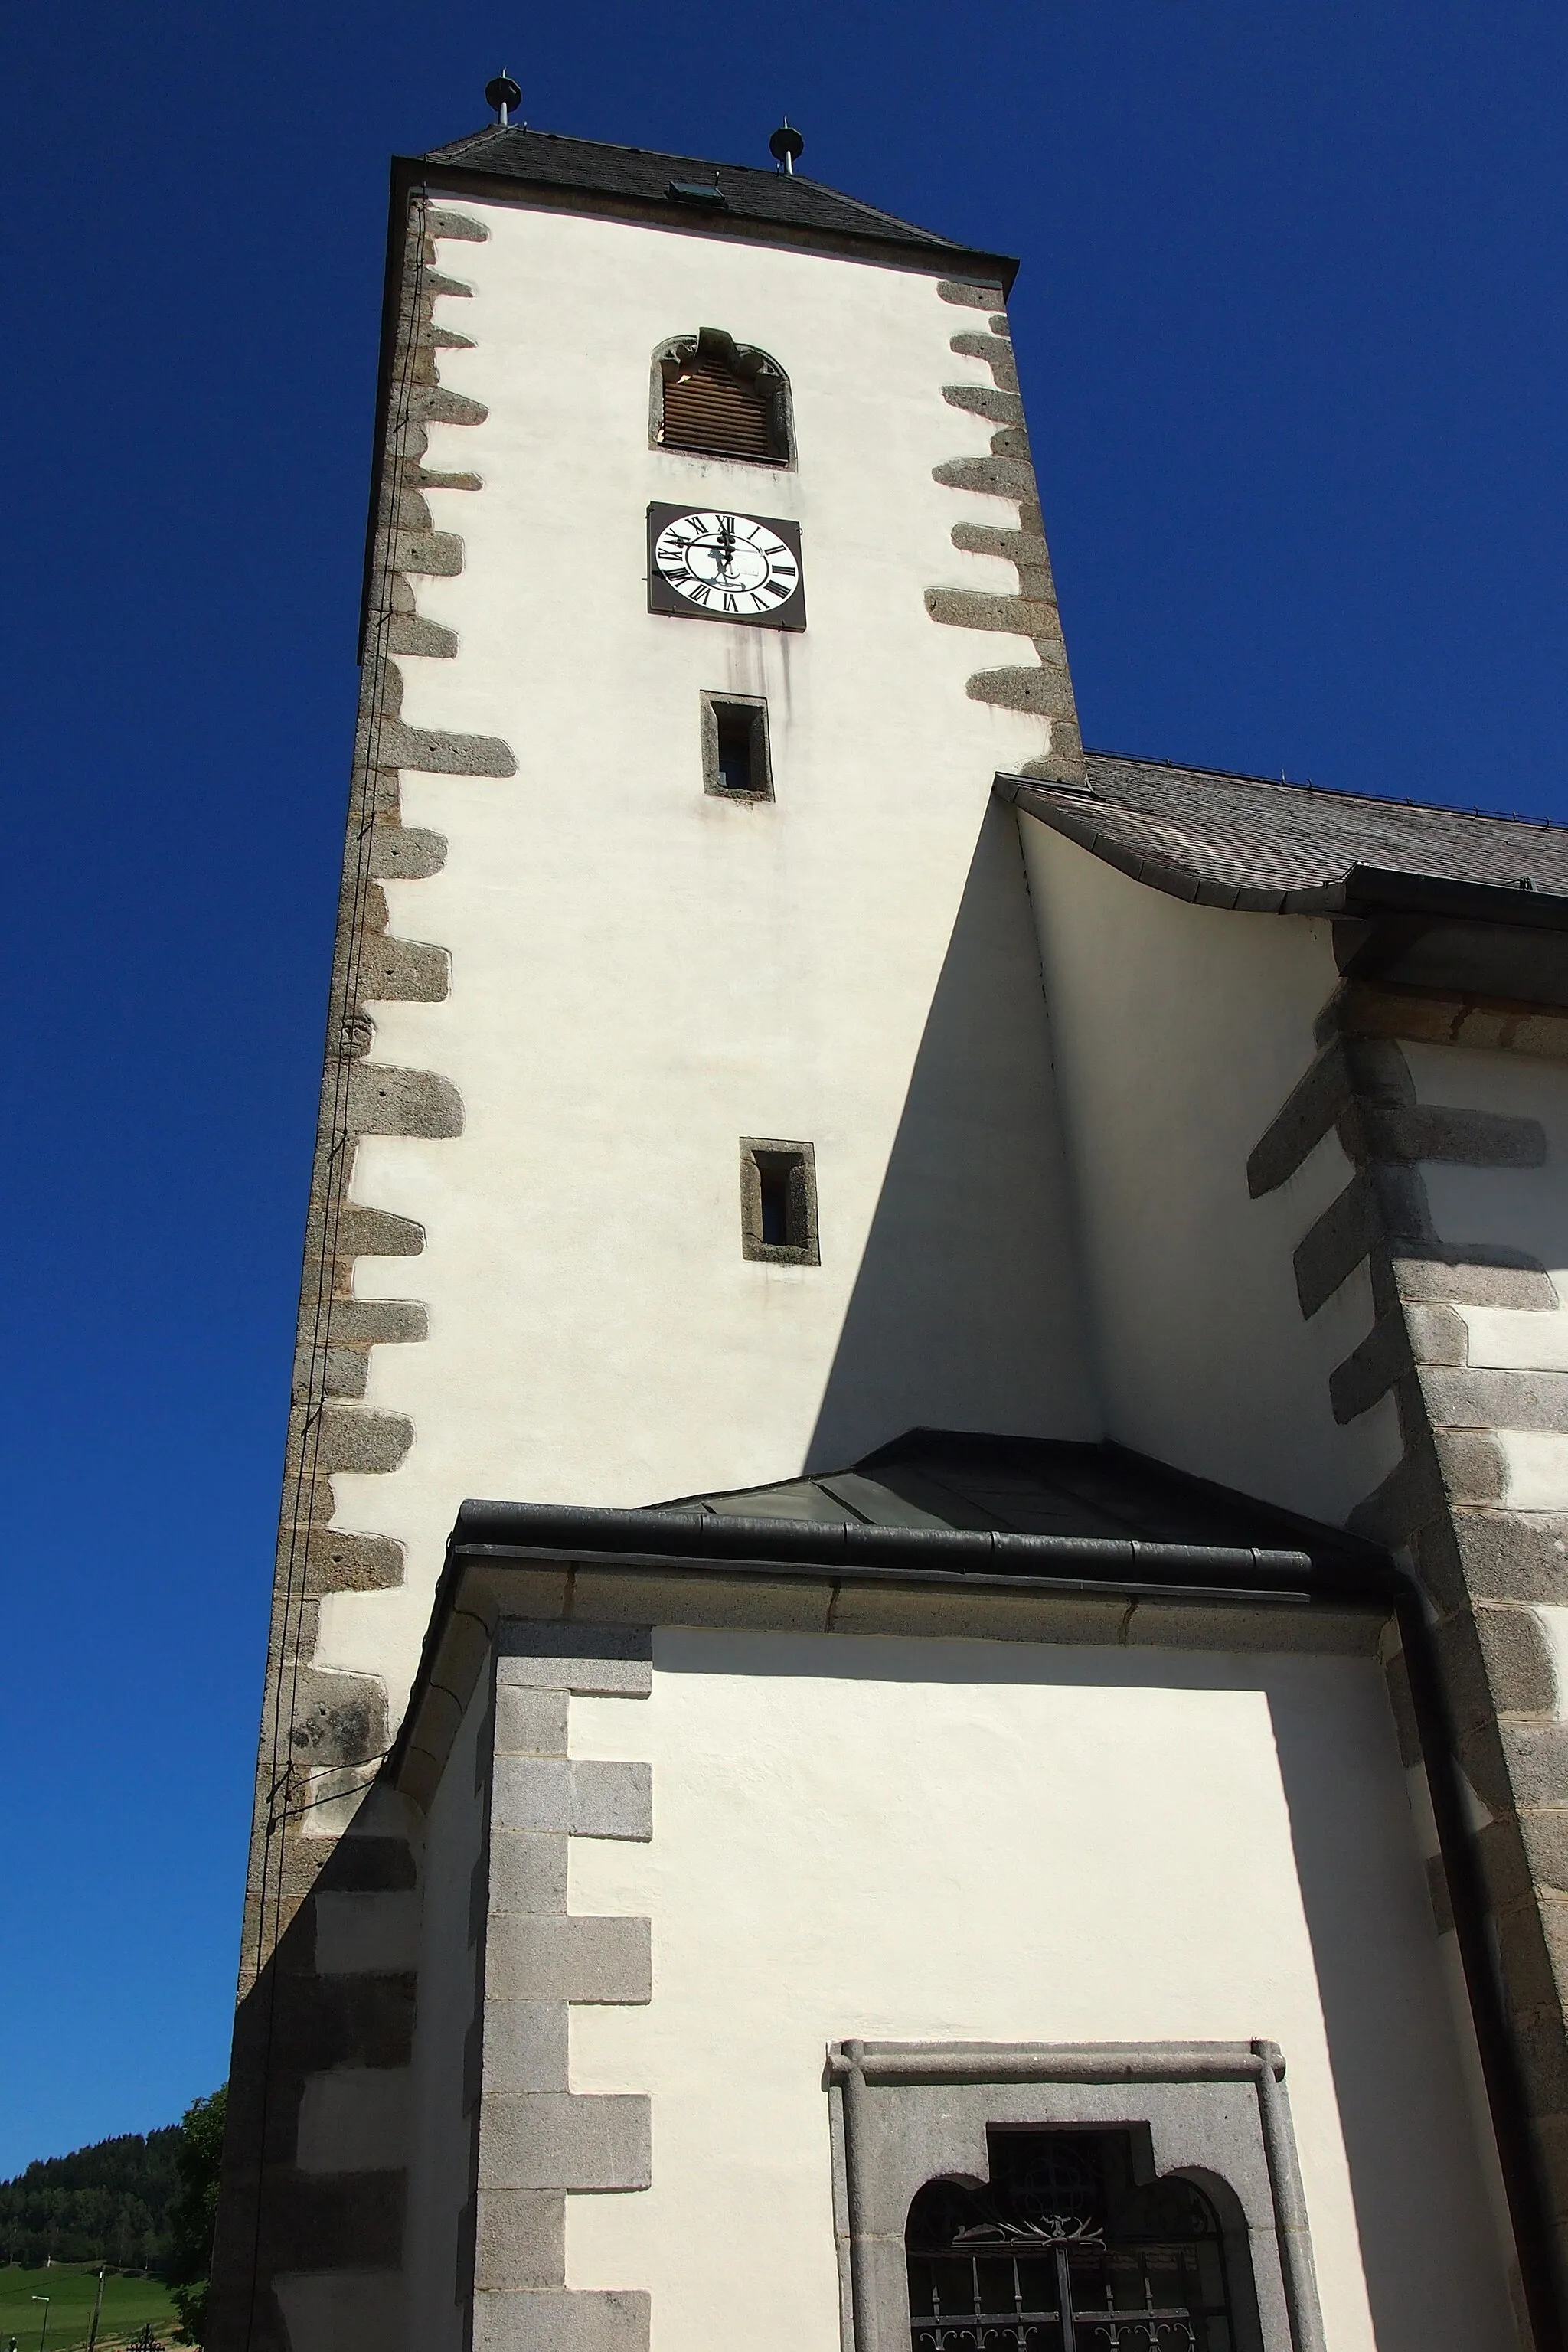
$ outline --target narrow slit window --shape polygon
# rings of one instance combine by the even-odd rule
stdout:
[[[814,1151],[810,1144],[744,1139],[742,1145],[741,1172],[743,1255],[749,1259],[784,1264],[820,1264]]]
[[[757,1155],[760,1184],[760,1217],[762,1238],[765,1245],[775,1247],[798,1246],[802,1236],[800,1219],[792,1215],[791,1192],[797,1188],[801,1175],[801,1162],[792,1154],[764,1153]]]
[[[729,704],[715,707],[718,780],[721,791],[750,794],[756,789],[753,779],[753,714],[750,711]]]
[[[702,700],[703,789],[712,794],[742,801],[772,800],[773,789],[765,701],[759,698],[704,695]]]

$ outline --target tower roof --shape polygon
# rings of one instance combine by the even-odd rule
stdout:
[[[805,176],[738,163],[727,163],[496,124],[429,151],[417,163],[439,166],[441,182],[480,176],[534,194],[537,200],[613,213],[765,241],[896,255],[970,278],[982,273],[1010,288],[1017,262],[950,240]]]

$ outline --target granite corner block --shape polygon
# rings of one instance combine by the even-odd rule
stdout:
[[[491,1916],[514,1913],[559,1916],[566,1913],[568,1883],[567,1837],[565,1833],[497,1827],[491,1831],[486,1907]]]
[[[642,2189],[651,2185],[650,2101],[641,2095],[527,2092],[488,2095],[484,2102],[479,2165],[479,2188],[601,2193]]]
[[[555,2293],[480,2292],[474,2295],[471,2352],[647,2352],[650,2336],[650,2299],[644,2291],[565,2291]]]
[[[642,2004],[651,2000],[651,1925],[647,1917],[618,1916],[491,1914],[487,1947],[487,1997],[491,1999],[602,2004]]]
[[[569,2089],[569,2019],[566,2005],[559,2002],[507,2001],[493,2000],[486,2001],[482,2014],[482,2084],[485,2094],[564,2093]]]
[[[569,1830],[579,1837],[646,1842],[652,1839],[652,1769],[647,1762],[574,1759],[569,1767]]]
[[[495,2291],[561,2289],[564,2284],[565,2190],[488,2189],[478,2191],[476,2218],[475,2288],[478,2294]]]
[[[494,1748],[497,1757],[564,1758],[567,1750],[569,1693],[560,1689],[537,1687],[498,1679]]]

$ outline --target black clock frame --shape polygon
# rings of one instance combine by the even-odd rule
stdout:
[[[647,509],[647,572],[649,612],[732,625],[800,631],[806,625],[800,525],[791,520],[714,502],[709,506],[686,503],[651,502]],[[797,563],[797,585],[789,597],[767,613],[747,614],[716,612],[689,602],[662,576],[654,554],[658,538],[670,522],[681,517],[706,511],[734,514],[738,519],[757,523],[773,533],[788,546]]]

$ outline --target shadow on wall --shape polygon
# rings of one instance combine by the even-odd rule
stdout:
[[[837,1469],[914,1424],[1075,1440],[1101,1434],[1082,1318],[1064,1149],[1055,1094],[1039,960],[1015,816],[995,802],[989,803],[914,1066],[910,1087],[808,1453],[807,1469]]]
[[[1517,2344],[1493,2212],[1481,2168],[1496,2159],[1478,2147],[1478,2111],[1468,2104],[1455,2047],[1455,2024],[1429,1899],[1416,1856],[1398,1745],[1381,1673],[1368,1663],[1360,1706],[1341,1718],[1338,1769],[1324,1773],[1321,1732],[1310,1685],[1274,1683],[1270,1711],[1324,2024],[1375,2344],[1382,2346],[1464,2345],[1472,2352],[1505,2352]],[[1396,1943],[1367,1937],[1364,1923],[1384,1915]],[[1408,1865],[1390,1872],[1391,1856]]]
[[[416,1885],[416,1864],[406,1839],[349,1831],[331,1853],[237,2011],[206,2331],[207,2352],[296,2352],[282,2301],[292,2284],[331,2308],[359,2341],[373,2341],[387,2313],[381,2308],[402,2264],[406,2174],[401,2152],[386,2169],[310,2170],[300,2164],[299,2129],[307,2078],[339,2069],[405,2068],[411,2058],[417,1979],[410,1968],[322,1970],[318,1964],[318,1902],[322,1895],[409,1894]],[[313,1867],[290,1839],[289,1877]],[[373,1815],[378,1799],[373,1790],[360,1819]]]

